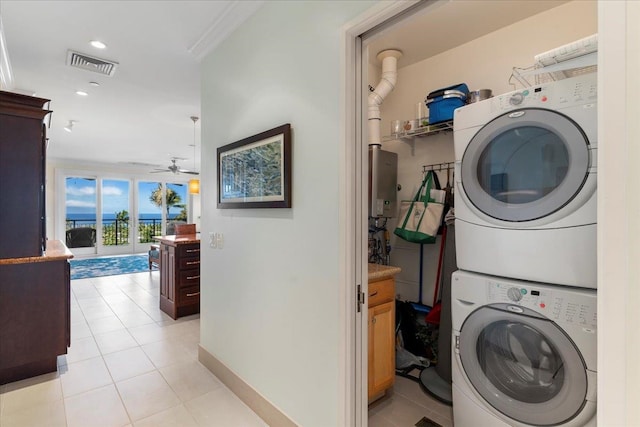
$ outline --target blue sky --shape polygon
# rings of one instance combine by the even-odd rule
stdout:
[[[66,208],[68,214],[95,214],[97,205],[96,186],[97,181],[94,179],[71,177],[66,179]],[[125,209],[131,214],[134,208],[129,203],[130,182],[126,180],[103,179],[102,184],[103,210],[104,214],[114,214]],[[161,214],[160,208],[149,201],[150,194],[158,187],[158,182],[142,182],[138,182],[139,193],[139,213],[144,214]],[[174,189],[181,197],[184,204],[187,199],[187,187],[183,184],[168,184],[168,188]],[[174,207],[169,211],[171,215],[179,213],[182,209]]]

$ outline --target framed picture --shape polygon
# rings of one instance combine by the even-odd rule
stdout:
[[[222,209],[233,208],[291,208],[291,128],[289,123],[221,147],[217,148],[218,180],[218,194],[217,207]]]

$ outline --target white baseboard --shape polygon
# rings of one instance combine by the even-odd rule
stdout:
[[[236,374],[223,363],[201,346],[199,344],[198,349],[198,360],[209,370],[228,388],[235,394],[261,418],[270,426],[287,427],[297,427],[295,423]]]

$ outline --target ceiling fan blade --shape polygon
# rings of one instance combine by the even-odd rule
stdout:
[[[156,169],[149,172],[150,173],[155,173],[170,172],[170,170],[166,169]]]
[[[198,174],[200,173],[189,170],[183,169],[178,169],[178,172],[182,173],[196,175],[200,175]]]

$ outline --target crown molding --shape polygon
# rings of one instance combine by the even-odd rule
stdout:
[[[187,50],[192,54],[200,61],[225,39],[247,19],[261,7],[264,1],[235,1],[228,4],[221,13],[204,32],[201,37]]]

